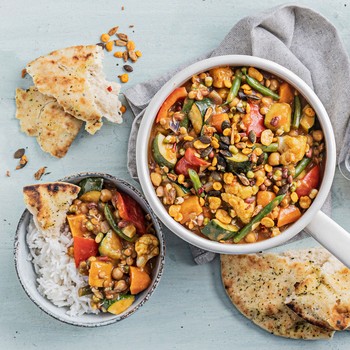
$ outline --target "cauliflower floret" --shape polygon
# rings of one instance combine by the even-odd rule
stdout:
[[[220,68],[215,68],[210,70],[210,73],[213,78],[213,86],[218,88],[222,88],[226,87],[225,82],[226,81],[230,83],[231,83],[231,79],[233,75],[233,73],[230,67],[218,67]]]
[[[304,156],[306,151],[307,141],[307,136],[301,135],[294,137],[286,135],[288,136],[279,137],[278,142],[279,146],[278,149],[281,154],[280,161],[281,164],[284,165],[294,164],[300,161]]]
[[[135,246],[135,250],[137,254],[137,258],[136,265],[139,267],[144,267],[148,261],[149,260],[154,257],[159,255],[159,243],[158,238],[151,234],[144,234],[136,241]]]
[[[240,220],[245,224],[249,223],[252,217],[255,207],[255,200],[254,202],[249,204],[247,203],[241,198],[235,195],[226,193],[222,193],[221,196],[223,200],[231,205],[232,207],[235,211]]]

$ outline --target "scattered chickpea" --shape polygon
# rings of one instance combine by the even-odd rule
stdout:
[[[127,73],[125,73],[119,76],[121,82],[123,83],[127,83],[129,79],[129,77]]]
[[[102,42],[106,43],[110,40],[110,36],[106,33],[102,34],[100,38]]]
[[[106,43],[105,47],[108,52],[112,51],[114,43],[113,41],[110,41]]]

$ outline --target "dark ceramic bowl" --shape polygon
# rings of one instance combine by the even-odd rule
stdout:
[[[151,296],[158,284],[163,271],[165,254],[165,243],[160,223],[141,193],[126,181],[119,179],[107,174],[99,173],[80,173],[82,174],[73,175],[58,181],[69,182],[77,185],[83,179],[89,177],[102,177],[106,183],[110,183],[123,192],[129,195],[136,200],[145,212],[150,214],[154,225],[155,231],[160,243],[160,254],[156,259],[156,263],[153,272],[151,285],[145,290],[137,295],[135,301],[126,311],[119,315],[115,315],[107,313],[93,314],[85,314],[81,316],[71,316],[67,315],[67,308],[55,306],[52,302],[41,295],[37,289],[37,285],[36,281],[37,277],[32,262],[28,260],[29,250],[26,240],[27,230],[31,217],[31,215],[28,210],[24,211],[18,224],[14,243],[15,265],[19,280],[24,290],[30,299],[42,310],[49,315],[65,323],[77,326],[88,327],[96,327],[111,324],[122,320],[136,312]]]

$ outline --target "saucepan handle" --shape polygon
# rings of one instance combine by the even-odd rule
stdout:
[[[337,258],[345,265],[350,268],[350,233],[344,229],[334,221],[321,211],[318,211],[309,225],[305,229],[308,233],[330,252]]]

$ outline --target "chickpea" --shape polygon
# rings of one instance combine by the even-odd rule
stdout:
[[[110,227],[107,221],[103,221],[100,225],[100,229],[102,233],[107,233],[109,231]]]
[[[260,169],[254,172],[255,176],[256,179],[260,177],[264,178],[266,173],[264,169]]]
[[[103,189],[101,192],[100,200],[103,202],[107,202],[111,200],[112,198],[112,193],[111,191],[107,189]]]
[[[272,152],[268,158],[268,162],[271,166],[275,166],[280,164],[280,154],[277,152],[273,152],[273,154]]]
[[[126,261],[127,265],[131,266],[132,264],[133,266],[134,260],[132,257],[128,257],[127,259],[126,257]]]
[[[127,289],[127,285],[125,281],[126,280],[119,280],[116,285],[115,284],[114,290],[118,292],[121,292]]]
[[[118,268],[114,268],[112,272],[112,278],[116,280],[120,280],[122,279],[124,274],[123,271],[122,271]]]
[[[316,130],[312,132],[312,136],[315,141],[318,142],[322,141],[323,137],[323,132],[320,130]]]
[[[86,203],[82,203],[79,207],[81,213],[86,214],[87,214],[89,210]]]
[[[269,89],[273,91],[274,91],[278,90],[279,84],[279,82],[275,79],[271,79]]]
[[[256,242],[257,238],[257,237],[256,233],[252,232],[250,232],[250,234],[249,232],[245,238],[245,241],[248,243],[252,243]]]

